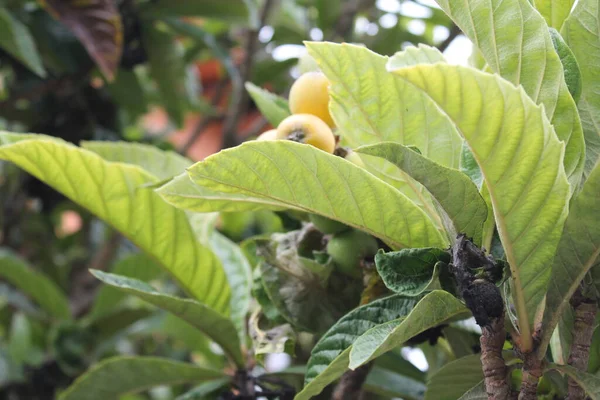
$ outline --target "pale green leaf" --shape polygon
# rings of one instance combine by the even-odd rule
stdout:
[[[194,163],[185,157],[178,154],[172,151],[164,151],[154,146],[140,143],[126,142],[90,141],[82,141],[80,145],[85,149],[89,150],[97,154],[105,160],[113,162],[119,162],[136,165],[153,175],[162,180],[169,179],[182,173]]]
[[[136,166],[119,163],[107,162],[95,154],[57,139],[42,135],[0,133],[0,158],[14,163],[104,220],[157,260],[190,295],[218,311],[227,311],[229,303],[229,290],[225,274],[212,252],[200,245],[191,229],[185,213],[166,203],[152,190],[140,188],[144,184],[156,182],[156,178]]]
[[[128,393],[143,391],[159,385],[172,385],[223,378],[224,374],[220,371],[198,367],[188,363],[184,363],[156,357],[113,357],[96,364],[89,370],[81,376],[63,393],[57,398],[61,400],[89,400],[116,399],[121,395]]]
[[[245,82],[245,87],[248,92],[267,121],[272,125],[276,127],[278,126],[280,122],[291,114],[287,100],[255,85],[249,82]]]
[[[227,277],[231,289],[230,310],[231,308],[230,317],[235,325],[241,340],[245,340],[246,336],[246,317],[250,308],[251,299],[252,275],[252,267],[244,254],[238,245],[217,231],[213,231],[210,236],[209,241],[209,246],[215,254],[220,260]]]
[[[546,22],[527,0],[467,0],[463,1],[435,0],[480,50],[491,69],[515,85],[522,85],[525,91],[536,103],[544,105],[546,114],[551,122],[559,139],[566,142],[564,161],[565,169],[573,190],[580,179],[584,161],[584,144],[581,126],[575,103],[569,93],[564,78],[562,65],[558,55],[554,50]]]
[[[436,290],[423,297],[411,312],[405,318],[401,318],[371,328],[361,335],[354,343],[350,352],[349,368],[355,369],[400,345],[421,332],[453,319],[469,317],[470,313],[461,302],[448,292]]]
[[[394,248],[411,247],[444,247],[445,241],[425,213],[399,192],[363,169],[340,157],[334,156],[308,145],[287,141],[251,141],[234,148],[222,151],[196,164],[188,170],[192,180],[198,187],[229,194],[248,196],[246,200],[252,203],[298,210],[321,215],[367,232],[380,238]],[[192,206],[192,211],[207,211],[205,198],[198,202],[200,209],[196,209],[194,203],[184,198],[181,205],[175,196],[169,195],[169,202],[180,206]],[[221,210],[223,201],[218,200],[213,211]]]
[[[489,74],[467,67],[436,64],[399,69],[396,73],[428,94],[455,123],[470,149],[481,170],[492,203],[496,225],[511,271],[512,294],[519,321],[519,327],[525,350],[530,348],[533,319],[545,293],[550,275],[548,264],[552,261],[566,216],[570,189],[562,162],[565,146],[557,139],[542,107],[536,105],[523,91],[496,75]]]
[[[387,68],[392,70],[404,67],[417,65],[420,64],[434,64],[438,62],[446,62],[446,61],[442,53],[437,48],[418,43],[418,47],[410,46],[403,51],[397,53],[388,59]]]
[[[585,276],[592,267],[598,263],[600,255],[600,225],[595,217],[600,215],[600,163],[592,171],[581,191],[571,202],[568,218],[565,223],[552,268],[552,273],[546,296],[546,303],[543,321],[543,336],[540,354],[544,354],[551,334],[556,326],[564,309],[569,306],[569,300]]]
[[[240,342],[235,327],[229,319],[209,307],[190,299],[183,299],[160,293],[148,284],[135,279],[91,269],[92,274],[103,282],[125,292],[136,296],[181,318],[204,333],[223,348],[223,349],[240,368],[244,363],[240,348]]]
[[[579,0],[573,12],[565,22],[562,32],[564,37],[578,61],[582,76],[582,94],[578,103],[578,107],[585,137],[586,149],[586,161],[584,171],[584,178],[588,175],[600,157],[600,70],[597,66],[600,66],[600,6],[597,0]]]
[[[318,394],[328,385],[336,380],[348,369],[350,350],[355,340],[369,329],[385,322],[399,318],[408,314],[418,302],[418,298],[393,295],[362,306],[352,311],[343,317],[324,334],[313,349],[307,367],[304,389],[296,395],[295,400],[302,400],[309,399]]]
[[[396,143],[387,142],[376,145],[361,147],[356,151],[384,158],[398,167],[414,179],[422,184],[432,195],[447,216],[444,220],[449,239],[453,241],[458,233],[464,233],[477,243],[481,242],[483,224],[488,214],[487,206],[474,183],[464,174],[459,171],[442,166],[406,147]]]
[[[484,379],[482,367],[480,359],[480,354],[473,354],[455,360],[445,365],[429,378],[427,384],[427,390],[425,394],[424,400],[454,400],[459,398]]]
[[[535,6],[540,13],[544,18],[549,26],[553,27],[559,31],[565,20],[569,15],[575,0],[534,0]]]
[[[42,78],[46,76],[46,72],[39,54],[38,53],[34,39],[26,26],[12,15],[4,7],[0,7],[0,47],[13,56]]]
[[[575,381],[578,385],[584,389],[587,395],[592,400],[600,400],[600,377],[595,375],[580,371],[577,369],[568,365],[561,365],[551,364],[546,368],[556,370],[567,375]]]
[[[451,262],[449,253],[443,250],[435,248],[411,248],[398,251],[385,253],[381,250],[376,254],[375,259],[377,271],[385,284],[392,292],[408,296],[415,296],[421,294],[432,282],[435,278],[435,272],[436,264],[440,261],[447,263]]]
[[[37,303],[39,307],[46,311],[51,316],[58,319],[71,319],[71,314],[68,299],[59,287],[52,281],[41,273],[33,270],[22,260],[15,255],[5,250],[0,250],[0,278],[14,286]]]

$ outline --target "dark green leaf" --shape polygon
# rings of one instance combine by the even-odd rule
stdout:
[[[198,386],[193,389],[182,395],[177,397],[175,400],[204,400],[207,398],[205,396],[212,394],[217,391],[222,390],[228,385],[230,384],[231,378],[223,378],[221,379],[217,379],[210,381],[208,381]]]
[[[574,380],[581,387],[585,390],[586,394],[593,400],[600,400],[600,377],[584,372],[580,371],[573,367],[566,365],[560,365],[552,364],[546,369],[553,369],[566,374]]]
[[[368,392],[387,397],[400,398],[407,400],[421,400],[425,391],[425,385],[422,383],[385,369],[375,366],[370,372],[364,385],[364,389]]]
[[[46,77],[46,72],[32,36],[27,27],[13,16],[4,8],[0,7],[0,47],[20,61],[32,71],[41,77]]]
[[[248,10],[244,0],[229,0],[221,2],[212,0],[157,0],[146,4],[142,11],[143,16],[158,18],[174,16],[185,17],[201,17],[221,19],[232,21],[245,21],[248,17]]]
[[[455,400],[459,398],[484,379],[484,377],[479,354],[475,354],[460,358],[445,365],[429,378],[427,384],[427,390],[425,394],[425,400]]]
[[[127,112],[133,121],[147,112],[148,108],[145,91],[140,82],[137,75],[134,70],[119,69],[114,80],[106,86],[107,89],[113,100]]]

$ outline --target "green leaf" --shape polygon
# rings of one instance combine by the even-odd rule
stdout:
[[[531,5],[527,0],[467,0],[460,2],[448,0],[437,0],[437,2],[479,49],[492,70],[517,86],[522,85],[525,91],[536,104],[544,105],[546,114],[551,122],[559,139],[566,143],[564,162],[565,169],[574,190],[580,180],[584,159],[584,145],[581,125],[575,103],[569,93],[564,77],[562,65],[558,55],[554,50],[547,26],[543,18]],[[473,21],[488,21],[474,25]]]
[[[446,243],[424,212],[399,192],[363,169],[340,157],[334,156],[308,145],[287,141],[251,141],[234,148],[222,151],[192,166],[188,171],[193,182],[199,187],[228,194],[234,193],[252,197],[246,201],[279,208],[287,208],[324,216],[365,231],[380,238],[394,248],[413,247],[443,247]],[[218,201],[212,211],[222,210],[222,201]],[[168,199],[172,204],[181,205],[173,195]],[[208,211],[201,201],[200,209],[192,208],[193,211]],[[194,204],[184,199],[181,206]],[[389,212],[402,209],[401,213]],[[241,181],[240,176],[246,177]]]
[[[547,367],[547,369],[552,369],[568,375],[571,378],[581,387],[585,390],[587,396],[593,400],[600,400],[600,377],[595,375],[580,371],[573,367],[566,365],[560,365],[552,364]]]
[[[484,376],[480,359],[480,354],[475,354],[466,356],[453,361],[445,365],[429,378],[427,384],[427,390],[425,394],[424,400],[454,400],[459,398],[484,379]]]
[[[62,193],[114,227],[160,263],[190,295],[218,311],[227,311],[229,302],[229,291],[225,274],[212,252],[199,244],[184,213],[165,203],[154,191],[139,187],[148,183],[154,183],[157,179],[136,166],[105,161],[97,155],[52,137],[41,135],[13,134],[0,131],[0,158],[12,162]]]
[[[584,171],[584,179],[588,175],[600,157],[600,71],[598,67],[600,63],[600,48],[597,44],[600,40],[600,6],[596,0],[579,0],[573,12],[565,22],[562,32],[564,37],[578,61],[582,77],[582,92],[578,107],[585,137],[586,151],[586,159]]]
[[[248,10],[244,0],[228,0],[225,2],[216,2],[213,0],[195,0],[191,2],[186,0],[158,0],[144,5],[142,12],[142,16],[157,18],[176,16],[181,17],[202,17],[219,19],[242,22],[248,19]]]
[[[137,279],[146,282],[159,276],[162,271],[153,259],[144,253],[139,253],[126,256],[119,260],[111,270],[112,273]],[[95,319],[113,312],[127,295],[123,292],[110,286],[101,286],[97,294],[94,303],[90,312],[90,316]]]
[[[387,68],[392,70],[400,68],[422,64],[434,64],[438,62],[442,62],[445,63],[446,61],[442,53],[436,48],[420,43],[418,47],[410,46],[405,50],[397,53],[388,60]]]
[[[96,364],[83,375],[78,378],[67,390],[58,397],[59,400],[84,400],[115,399],[124,394],[134,392],[146,390],[155,386],[178,384],[223,378],[224,374],[220,371],[197,367],[192,364],[177,362],[171,360],[155,357],[113,357]]]
[[[569,306],[569,300],[587,273],[598,263],[600,255],[600,227],[597,220],[592,217],[600,214],[600,163],[591,173],[582,190],[571,202],[570,209],[554,259],[551,277],[546,295],[546,303],[542,327],[543,331],[542,343],[538,354],[545,354],[546,347],[564,309]],[[600,267],[596,268],[600,271]]]
[[[553,28],[549,28],[549,30],[553,45],[561,61],[563,68],[565,81],[571,95],[576,103],[578,102],[581,94],[582,86],[581,72],[576,59],[573,53],[557,30]]]
[[[252,274],[252,267],[238,245],[216,231],[213,231],[210,236],[209,243],[211,249],[220,260],[228,280],[231,291],[230,308],[231,310],[230,317],[237,329],[241,341],[246,339],[246,317],[249,311],[251,302]]]
[[[519,321],[519,327],[525,351],[531,348],[532,323],[538,307],[543,299],[550,275],[548,265],[553,259],[567,213],[567,206],[570,195],[570,187],[562,164],[564,145],[556,137],[542,107],[536,105],[522,89],[497,76],[466,67],[435,64],[400,69],[394,72],[427,93],[455,123],[470,149],[482,172],[493,208],[495,221],[511,272],[512,294]],[[486,129],[480,129],[481,121],[485,121]],[[462,93],[470,93],[466,98]]]
[[[185,112],[197,103],[197,82],[187,83],[186,78],[190,78],[183,60],[183,48],[173,35],[167,32],[163,23],[149,21],[142,25],[142,37],[148,57],[150,69],[150,74],[157,84],[161,97],[161,103],[165,108],[170,116],[178,126],[183,125]]]
[[[420,333],[447,321],[458,318],[467,318],[470,314],[463,304],[448,292],[436,290],[423,297],[410,313],[405,317],[384,323],[371,328],[361,335],[354,343],[350,352],[349,368],[355,369],[400,345]]]
[[[399,251],[385,253],[381,250],[375,255],[375,261],[378,272],[387,287],[393,292],[407,296],[416,296],[422,293],[431,284],[435,277],[435,273],[436,264],[440,261],[447,263],[451,262],[449,253],[443,250],[435,248],[413,248],[411,249],[403,249]]]
[[[325,333],[313,349],[307,367],[305,378],[305,387],[294,399],[301,400],[309,399],[318,394],[329,384],[333,382],[343,374],[348,368],[350,351],[355,340],[370,328],[386,322],[407,315],[418,302],[418,298],[395,295],[377,300],[353,310],[342,318]]]
[[[135,71],[121,68],[117,72],[114,80],[106,86],[107,91],[109,92],[114,102],[124,109],[129,115],[133,121],[148,111],[148,106],[145,91]]]
[[[177,397],[175,400],[205,400],[206,396],[223,389],[230,384],[231,378],[222,378],[208,381],[198,386],[193,389],[182,395]]]
[[[194,163],[185,157],[173,151],[168,151],[162,150],[154,146],[140,143],[126,142],[119,141],[115,142],[101,141],[82,141],[80,145],[83,148],[94,152],[107,161],[124,163],[136,165],[155,176],[161,180],[169,179],[180,174]]]
[[[41,273],[33,270],[22,260],[15,255],[5,250],[0,250],[0,278],[6,281],[17,288],[33,300],[44,310],[53,317],[59,319],[71,319],[71,314],[67,297],[55,283]]]
[[[534,0],[535,6],[540,13],[544,18],[549,26],[559,30],[570,13],[575,0]]]
[[[39,54],[34,40],[27,26],[14,17],[4,8],[0,8],[0,47],[16,58],[36,74],[43,78],[46,76],[46,71]]]
[[[183,319],[204,333],[223,348],[223,349],[240,368],[245,364],[240,348],[240,342],[233,324],[230,320],[207,306],[190,299],[183,299],[160,293],[145,283],[135,279],[91,269],[92,274],[103,282],[125,292],[136,296]]]
[[[441,166],[416,152],[400,144],[388,142],[359,148],[358,152],[384,158],[398,167],[424,186],[433,196],[437,201],[442,212],[446,214],[445,225],[450,241],[454,240],[458,233],[464,233],[477,243],[481,242],[483,224],[488,214],[487,206],[474,183],[464,174],[457,170]]]
[[[386,369],[375,366],[368,375],[363,387],[365,391],[382,396],[397,398],[401,398],[407,400],[421,400],[425,391],[425,385],[422,383]]]
[[[458,400],[488,400],[487,390],[486,392],[485,382],[483,380],[479,383],[473,387],[469,390],[462,396]]]
[[[255,85],[250,82],[246,82],[245,87],[252,98],[263,115],[271,125],[277,127],[281,121],[291,114],[287,100]]]

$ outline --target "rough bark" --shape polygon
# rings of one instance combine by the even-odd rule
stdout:
[[[488,326],[482,328],[482,336],[480,337],[481,353],[481,361],[483,369],[486,391],[488,395],[488,399],[508,399],[510,394],[510,387],[507,380],[507,368],[502,355],[502,351],[506,335],[504,327],[504,317],[496,319]]]
[[[331,398],[333,400],[359,400],[362,392],[362,387],[372,366],[372,363],[368,363],[354,370],[349,370],[344,374],[335,388]]]
[[[521,400],[537,400],[537,389],[539,380],[543,373],[542,360],[538,360],[534,351],[522,355],[523,363],[521,388],[518,399]]]

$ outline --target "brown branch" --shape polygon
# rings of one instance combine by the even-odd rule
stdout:
[[[522,374],[522,380],[520,392],[518,398],[520,400],[537,400],[537,390],[539,381],[543,373],[543,361],[537,358],[536,351],[532,351],[520,355],[523,361]]]
[[[507,374],[508,370],[502,355],[502,350],[506,337],[506,333],[504,327],[504,314],[499,318],[494,319],[490,325],[482,328],[482,336],[480,337],[481,355],[480,357],[484,374],[486,391],[488,395],[488,399],[508,399],[510,394],[510,388],[507,378]]]
[[[444,41],[440,43],[437,47],[440,52],[444,52],[452,42],[455,38],[461,34],[461,30],[460,29],[457,25],[453,25],[451,29],[450,30],[449,35]]]
[[[248,105],[248,95],[244,87],[244,83],[249,80],[254,62],[255,54],[258,43],[258,34],[260,30],[265,24],[270,10],[274,4],[274,0],[265,0],[264,4],[260,12],[259,23],[257,27],[248,29],[246,43],[244,49],[244,58],[239,68],[239,78],[232,82],[232,88],[231,97],[223,128],[222,148],[227,148],[236,146],[239,142],[237,136],[237,132],[239,120],[246,110]]]
[[[335,388],[331,398],[333,400],[359,400],[362,392],[362,387],[372,367],[372,362],[364,365],[354,370],[350,370],[345,373],[344,374]]]
[[[571,346],[568,364],[581,371],[586,372],[588,367],[590,349],[594,328],[595,319],[598,309],[597,302],[582,295],[581,290],[578,289],[571,298],[571,304],[574,309],[573,341]],[[568,400],[581,400],[585,399],[585,390],[578,385],[570,376],[568,379]]]

